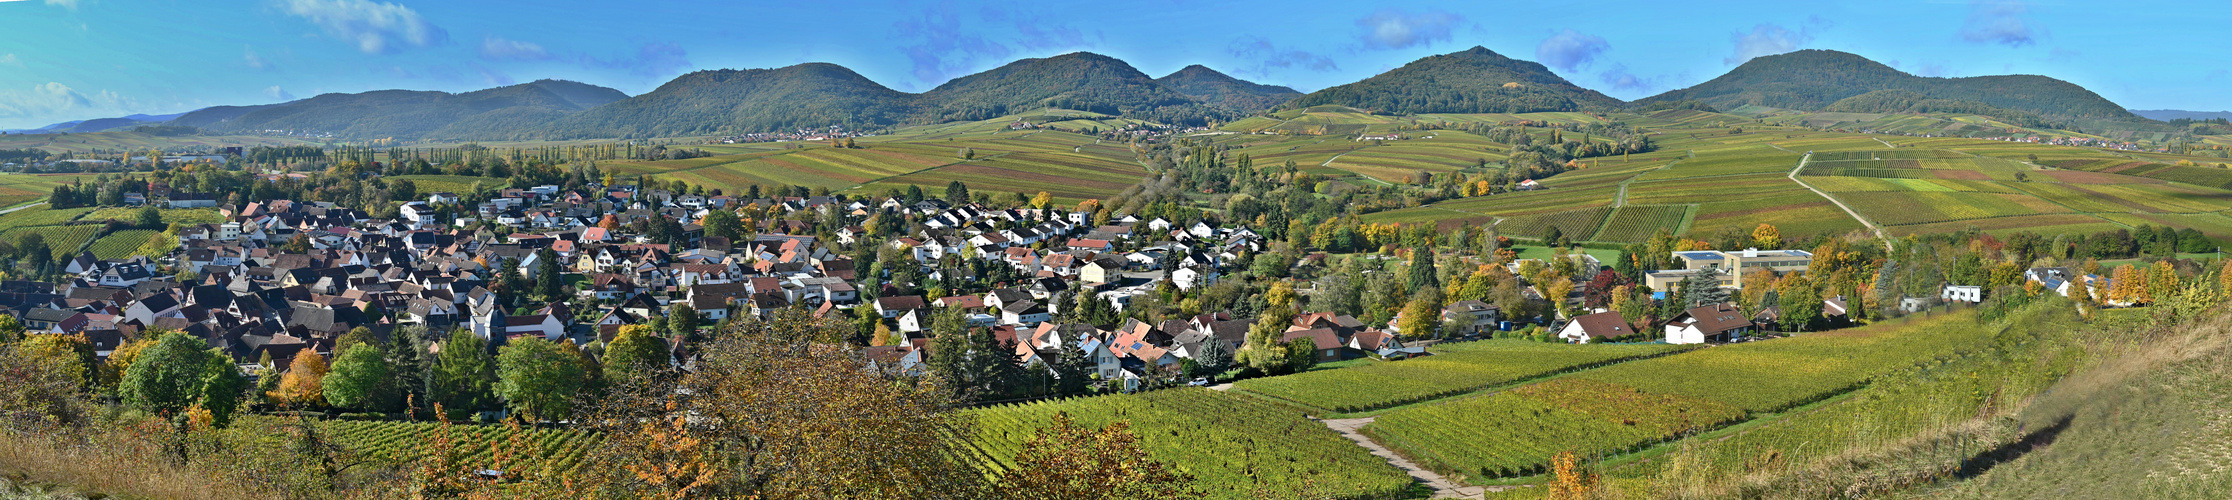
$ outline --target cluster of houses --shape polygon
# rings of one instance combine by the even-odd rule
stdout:
[[[584,343],[611,339],[619,329],[688,304],[709,324],[740,316],[767,317],[786,307],[849,318],[868,307],[909,341],[869,353],[894,369],[919,370],[929,345],[923,333],[935,312],[959,307],[973,324],[1014,340],[1026,363],[1066,344],[1105,361],[1101,379],[1135,381],[1156,377],[1211,341],[1236,350],[1249,322],[1220,314],[1158,325],[1128,324],[1116,331],[1053,323],[1058,294],[1077,293],[1120,310],[1133,298],[1153,292],[1165,276],[1185,290],[1213,283],[1237,256],[1262,249],[1262,238],[1248,229],[1125,217],[1090,227],[1091,213],[951,205],[939,200],[704,197],[624,186],[568,191],[545,187],[505,190],[478,206],[460,207],[455,194],[439,193],[403,204],[398,218],[383,219],[331,203],[270,200],[217,208],[225,221],[181,228],[179,250],[165,257],[104,260],[85,253],[67,263],[65,283],[10,281],[0,285],[0,308],[21,317],[31,332],[85,334],[105,353],[150,329],[176,330],[200,337],[244,364],[330,350],[341,335],[361,326],[381,335],[414,324],[439,333],[461,328],[499,344],[522,335]],[[833,245],[884,244],[916,259],[932,280],[950,259],[964,255],[1009,267],[1026,278],[982,294],[925,298],[868,276]],[[738,240],[709,236],[695,223],[710,212],[751,205],[777,213],[811,210],[856,221],[881,211],[921,221],[904,236],[876,237],[857,226],[840,228],[827,243],[801,223],[777,222],[778,232]],[[1329,359],[1402,352],[1392,336],[1343,317],[1298,321],[1296,333],[1316,339]],[[548,268],[552,258],[579,299],[520,306],[493,291],[504,272],[517,270],[531,284]],[[657,216],[683,222],[678,244],[664,244],[598,224],[609,214],[622,224]],[[473,228],[482,219],[515,228],[507,234]],[[305,253],[280,250],[297,238],[309,244]],[[678,357],[689,347],[675,342]]]

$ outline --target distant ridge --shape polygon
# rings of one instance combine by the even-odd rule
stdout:
[[[1191,65],[1156,80],[1165,86],[1206,103],[1249,113],[1271,109],[1303,94],[1289,87],[1260,84],[1236,78],[1200,65]]]
[[[1396,114],[1433,113],[1507,113],[1610,110],[1624,106],[1619,100],[1573,84],[1538,63],[1508,58],[1482,47],[1477,46],[1465,51],[1427,57],[1355,83],[1327,88],[1282,104],[1281,109],[1296,109],[1322,105],[1338,105]]]
[[[2078,85],[2045,76],[2017,75],[1941,78],[1915,76],[1854,54],[1828,50],[1804,50],[1755,58],[1721,76],[1695,86],[1637,100],[1637,104],[1698,100],[1724,110],[1756,105],[1816,112],[1844,99],[1882,90],[1904,90],[1934,99],[1966,101],[2053,117],[2078,118],[2135,119],[2140,117]]]
[[[187,113],[169,123],[222,132],[281,130],[325,132],[356,139],[447,139],[454,138],[509,139],[526,137],[526,131],[581,110],[623,99],[628,96],[614,89],[561,80],[541,80],[533,82],[458,94],[434,91],[383,90],[352,94],[326,94],[290,102],[257,106],[220,106]]]
[[[2232,119],[2232,111],[2216,111],[2212,112],[2175,110],[2161,109],[2163,110],[2131,110],[2132,113],[2151,119],[2166,121],[2177,119],[2201,120],[2216,119]]]

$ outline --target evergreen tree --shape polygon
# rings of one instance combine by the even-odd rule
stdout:
[[[453,331],[441,346],[430,396],[451,411],[475,411],[489,407],[494,403],[493,387],[495,374],[495,362],[487,350],[486,342],[468,330],[460,328]]]
[[[1422,247],[1415,250],[1408,268],[1408,284],[1412,290],[1438,289],[1441,285],[1439,281],[1434,252],[1431,247]]]
[[[971,199],[968,187],[962,181],[955,180],[950,182],[946,189],[945,196],[945,200],[956,205],[966,204]]]
[[[1213,377],[1222,373],[1230,368],[1233,362],[1232,353],[1222,340],[1211,338],[1205,340],[1201,343],[1200,352],[1194,354],[1197,370]]]
[[[1683,294],[1685,309],[1728,302],[1728,291],[1720,286],[1721,271],[1715,266],[1707,266],[1691,276],[1683,279],[1680,284]]]
[[[544,248],[537,251],[537,273],[535,293],[545,301],[558,301],[562,299],[562,271],[557,261],[559,257],[554,251],[548,248]]]
[[[393,377],[392,385],[401,401],[409,406],[406,410],[431,407],[426,397],[428,380],[427,343],[428,328],[422,324],[414,324],[397,329],[390,343],[392,358]]]
[[[1058,333],[1057,345],[1051,366],[1057,378],[1057,390],[1059,394],[1072,395],[1084,393],[1090,386],[1094,365],[1087,355],[1076,337]]]
[[[969,361],[971,344],[966,325],[966,321],[959,308],[948,308],[933,318],[929,365],[931,374],[943,380],[956,398],[965,401],[975,399],[981,392]]]

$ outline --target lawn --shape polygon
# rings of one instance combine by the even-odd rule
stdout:
[[[1242,380],[1234,388],[1289,401],[1327,413],[1342,413],[1367,411],[1451,396],[1493,386],[1570,370],[1679,350],[1677,346],[1644,344],[1622,345],[1587,345],[1549,344],[1512,340],[1490,340],[1438,346],[1432,355],[1413,359],[1283,376]]]

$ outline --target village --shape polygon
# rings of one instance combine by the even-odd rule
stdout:
[[[489,352],[524,336],[583,346],[610,344],[628,325],[657,324],[673,366],[687,369],[695,341],[731,322],[767,320],[786,310],[859,325],[859,352],[869,366],[901,376],[923,376],[935,361],[942,317],[956,318],[962,329],[990,331],[991,345],[952,343],[972,351],[994,350],[1024,371],[1059,378],[1061,362],[1089,378],[1088,391],[1124,391],[1225,382],[1259,318],[1224,309],[1158,317],[1126,311],[1139,300],[1175,303],[1248,269],[1240,264],[1265,251],[1266,239],[1249,228],[1053,208],[993,208],[974,203],[958,205],[916,193],[889,197],[798,196],[757,198],[683,193],[634,185],[504,189],[471,207],[457,193],[437,192],[400,204],[399,218],[381,219],[335,203],[270,200],[219,206],[210,194],[177,192],[151,182],[147,193],[127,192],[124,204],[216,209],[226,222],[178,227],[179,249],[158,259],[100,260],[85,252],[62,266],[63,282],[7,281],[0,299],[32,334],[82,334],[101,357],[152,331],[182,331],[231,356],[244,373],[281,372],[302,356],[335,357],[338,342],[357,330],[385,340],[404,328],[418,328],[437,352],[442,333],[461,329],[486,342]],[[1613,269],[1586,253],[1560,254],[1559,274],[1532,258],[1501,262],[1509,276],[1523,276],[1528,314],[1505,314],[1512,302],[1469,298],[1433,302],[1440,316],[1426,322],[1404,322],[1409,307],[1381,325],[1331,311],[1297,314],[1276,339],[1282,345],[1308,340],[1313,362],[1414,357],[1434,343],[1524,334],[1550,343],[1653,342],[1684,344],[1741,342],[1790,331],[1783,307],[1737,307],[1745,286],[1808,270],[1815,257],[1804,250],[1679,251],[1665,257],[1678,268],[1644,272],[1638,290],[1651,290],[1670,312],[1642,320],[1617,305],[1587,303]],[[2104,279],[2058,267],[2026,270],[2025,280],[2066,296],[2075,282],[2107,287]],[[1809,309],[1807,322],[1826,327],[1853,326],[1857,305],[1832,295]],[[1937,297],[1906,298],[1897,309],[1913,312],[1941,302],[1980,303],[1984,288],[1947,283]],[[738,212],[769,218],[766,234],[708,235],[707,224],[735,225]],[[1002,391],[1020,397],[1053,395],[1043,391]],[[1433,325],[1406,335],[1401,325]],[[1316,253],[1295,267],[1325,259]]]

